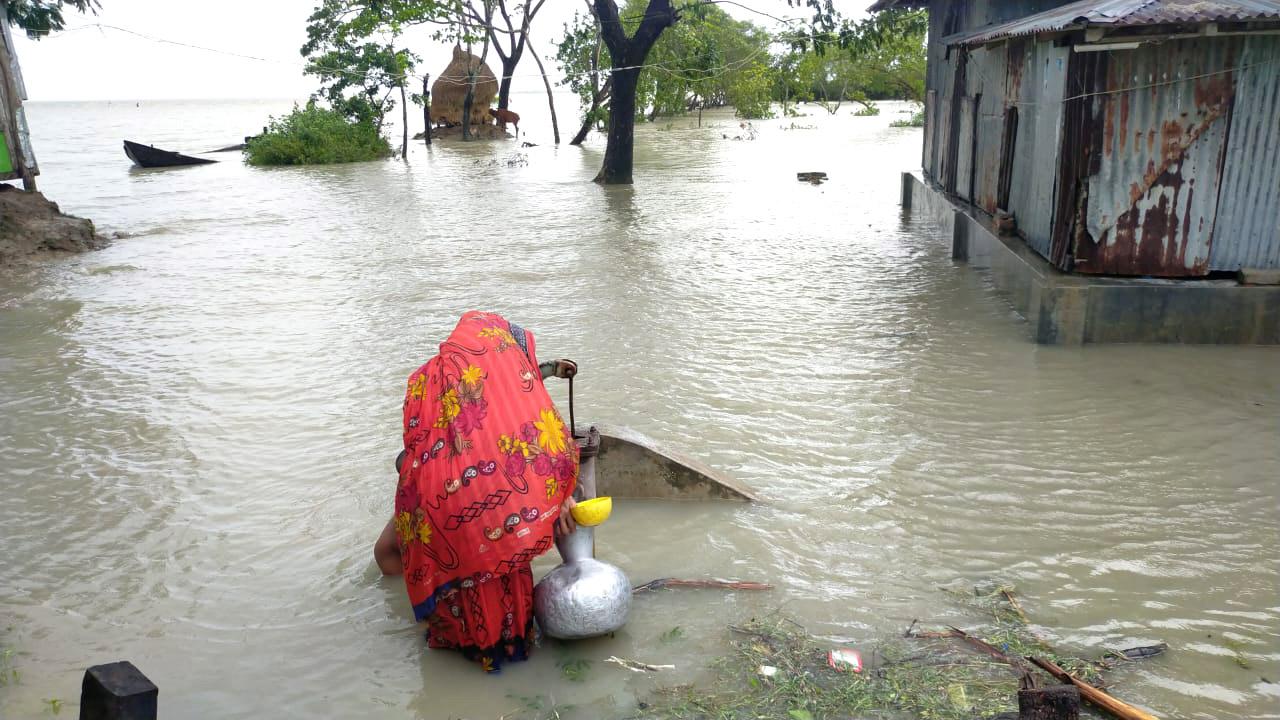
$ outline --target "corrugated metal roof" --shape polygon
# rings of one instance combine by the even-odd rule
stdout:
[[[923,8],[928,6],[929,0],[878,0],[873,5],[868,8],[868,12],[876,12],[896,8]]]
[[[1280,0],[1082,0],[1057,8],[991,27],[943,38],[945,44],[980,44],[1008,37],[1023,36],[1087,26],[1116,27],[1204,22],[1280,19]],[[893,7],[896,0],[882,0],[870,8],[875,11],[878,6]]]

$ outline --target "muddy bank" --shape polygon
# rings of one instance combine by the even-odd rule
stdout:
[[[48,200],[39,192],[29,193],[7,184],[0,184],[0,268],[60,253],[77,253],[104,247],[109,240],[97,234],[92,221],[63,214],[55,203]]]

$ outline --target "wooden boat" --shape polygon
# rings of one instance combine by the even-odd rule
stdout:
[[[144,168],[166,167],[194,165],[216,163],[216,160],[188,156],[176,152],[159,149],[151,146],[124,140],[123,144],[126,155],[137,165]]]
[[[700,500],[718,499],[753,502],[759,499],[750,488],[701,462],[670,450],[660,449],[658,443],[638,432],[626,428],[596,425],[602,437],[596,468],[597,495],[624,498]]]

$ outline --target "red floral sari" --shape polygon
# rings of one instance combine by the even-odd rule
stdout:
[[[578,448],[547,393],[538,370],[533,335],[497,315],[474,311],[466,313],[435,356],[410,376],[403,410],[405,460],[396,496],[394,521],[404,565],[404,578],[417,621],[427,619],[429,646],[456,648],[494,672],[503,662],[527,657],[533,622],[531,560],[551,548],[560,505],[574,490],[578,472]]]

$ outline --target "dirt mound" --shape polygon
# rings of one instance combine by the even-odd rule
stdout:
[[[0,183],[0,267],[52,253],[77,253],[104,247],[108,241],[96,233],[92,221],[62,214],[56,203],[49,201],[39,192],[29,193],[7,184]]]
[[[481,124],[471,126],[471,131],[474,138],[486,140],[501,139],[510,139],[514,137],[512,134],[492,124]],[[460,140],[462,136],[462,130],[460,125],[455,125],[451,127],[441,127],[433,128],[432,133],[433,140]],[[414,135],[414,140],[424,140],[424,133],[420,132]]]

